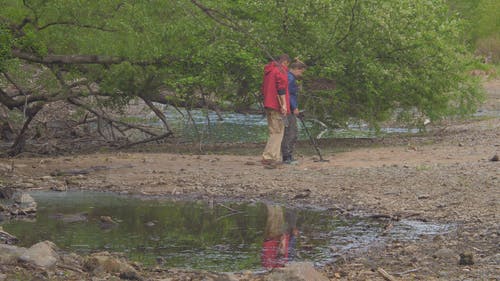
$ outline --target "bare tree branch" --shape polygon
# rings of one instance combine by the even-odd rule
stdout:
[[[341,43],[347,39],[350,34],[352,30],[354,25],[355,15],[355,10],[358,4],[358,0],[354,0],[354,3],[351,10],[351,18],[349,24],[348,30],[344,36],[334,44],[337,46],[341,44]]]
[[[85,24],[81,24],[76,22],[66,21],[62,21],[60,22],[54,22],[48,23],[40,27],[38,27],[38,30],[43,30],[52,26],[63,25],[78,27],[84,28],[97,30],[109,32],[115,32],[118,30],[109,29],[102,27]]]
[[[170,133],[171,129],[167,122],[165,114],[156,107],[148,98],[143,96],[144,95],[140,95],[140,97],[151,109],[162,122],[167,130],[168,132],[169,130]]]
[[[158,136],[158,134],[143,127],[130,124],[112,118],[104,115],[96,111],[96,110],[80,101],[76,98],[68,98],[68,102],[72,104],[83,108],[97,116],[98,116],[107,121],[110,122],[122,125],[123,126],[136,129],[147,134],[154,136]]]
[[[121,63],[125,61],[125,59],[120,57],[101,56],[95,55],[49,55],[42,57],[37,56],[31,53],[27,53],[19,50],[12,50],[12,55],[16,57],[27,61],[44,64],[50,65],[51,64],[117,64]]]
[[[119,148],[127,148],[135,145],[142,144],[146,143],[160,140],[168,137],[174,134],[170,131],[161,135],[157,136],[147,139],[131,143],[120,146]]]
[[[14,57],[30,62],[43,64],[45,65],[62,64],[81,65],[90,64],[109,65],[122,63],[126,61],[134,65],[143,66],[164,66],[169,64],[176,60],[176,59],[165,56],[154,59],[150,61],[134,61],[123,57],[119,57],[95,55],[60,55],[50,54],[42,57],[32,53],[24,52],[17,49],[10,51]]]

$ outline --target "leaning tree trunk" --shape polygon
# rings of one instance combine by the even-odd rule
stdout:
[[[23,125],[23,126],[20,132],[17,136],[13,144],[9,150],[8,153],[9,156],[14,156],[19,154],[23,152],[26,141],[27,134],[26,134],[29,127],[29,125],[39,111],[43,108],[43,103],[39,103],[34,105],[26,110],[26,116],[27,118]]]

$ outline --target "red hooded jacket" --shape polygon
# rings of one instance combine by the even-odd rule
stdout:
[[[290,112],[290,103],[288,87],[288,70],[286,66],[278,64],[279,63],[273,61],[264,66],[264,75],[262,87],[261,91],[264,97],[264,107],[272,109],[281,112],[281,107],[278,98],[279,93],[283,93],[287,96],[285,98],[286,102],[287,114],[291,113]]]

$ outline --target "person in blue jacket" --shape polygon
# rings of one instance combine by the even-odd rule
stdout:
[[[288,73],[288,85],[290,104],[290,112],[292,113],[286,116],[288,125],[285,128],[283,139],[281,145],[281,150],[283,159],[283,163],[288,164],[295,164],[298,162],[294,159],[293,154],[298,136],[297,118],[299,115],[298,103],[297,99],[299,91],[297,80],[301,78],[306,68],[306,66],[303,62],[299,61],[295,61],[290,65]]]

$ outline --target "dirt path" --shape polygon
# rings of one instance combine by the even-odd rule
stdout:
[[[152,195],[186,196],[204,199],[214,198],[219,201],[225,198],[248,200],[271,200],[288,204],[307,204],[336,209],[340,212],[387,217],[387,226],[394,220],[407,217],[417,220],[452,224],[456,226],[451,232],[433,237],[422,237],[417,241],[409,242],[393,241],[385,245],[378,245],[362,254],[354,253],[340,262],[321,269],[332,280],[385,280],[375,269],[381,267],[400,280],[500,280],[500,163],[490,159],[495,155],[500,155],[500,118],[488,118],[450,125],[425,136],[410,138],[406,142],[394,141],[398,145],[382,143],[360,148],[346,146],[341,153],[324,155],[331,162],[325,163],[314,162],[311,157],[301,157],[298,164],[275,169],[266,169],[259,164],[260,156],[210,155],[124,152],[44,158],[0,159],[0,168],[10,185],[25,188],[93,189]],[[500,84],[490,88],[489,110],[499,110],[498,89]],[[460,254],[473,255],[473,265],[459,265]],[[295,199],[299,194],[306,198]]]

